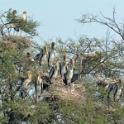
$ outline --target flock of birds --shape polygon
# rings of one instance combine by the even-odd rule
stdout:
[[[71,59],[67,60],[67,56],[66,53],[64,54],[62,58],[58,58],[55,51],[55,44],[53,41],[50,46],[49,51],[47,47],[48,46],[44,46],[36,56],[34,58],[28,51],[27,56],[27,58],[30,64],[31,63],[38,62],[39,66],[41,66],[46,63],[48,66],[48,72],[49,73],[45,74],[41,71],[38,72],[36,81],[35,82],[35,88],[37,93],[38,87],[39,86],[40,86],[41,94],[44,89],[48,89],[49,85],[52,84],[52,80],[58,78],[56,77],[60,76],[62,80],[64,85],[70,85],[81,77],[81,73],[79,70],[79,73],[75,73],[75,66],[80,55],[77,54],[72,57]],[[113,94],[114,101],[117,99],[119,99],[122,93],[123,85],[121,80],[119,79],[112,79],[97,77],[97,79],[96,84],[104,87],[108,95],[106,96],[109,98],[111,91]],[[15,10],[10,9],[9,12],[12,17],[11,23],[7,23],[6,25],[3,25],[7,28],[12,28],[16,31],[19,32],[19,28],[15,21],[17,18],[17,11]],[[21,81],[23,85],[23,90],[24,88],[26,92],[33,80],[33,76],[31,71],[29,69],[27,72],[27,77],[25,78],[21,78]],[[97,56],[99,55],[95,52],[91,53],[84,53],[82,58],[80,59],[82,68],[84,68],[84,63],[86,59],[87,58],[91,58],[91,59],[99,57]],[[24,20],[22,21],[27,22],[27,13],[25,10],[20,17],[19,15],[19,19]],[[24,68],[20,66],[19,68],[18,63],[15,63],[16,68],[20,73],[23,69]],[[23,92],[20,93],[23,94]]]
[[[35,82],[35,90],[37,94],[41,95],[43,91],[44,90],[49,88],[50,84],[52,84],[52,82],[60,76],[63,82],[63,85],[69,86],[73,83],[81,78],[80,75],[80,71],[79,73],[75,73],[75,66],[79,57],[79,55],[74,55],[71,59],[67,59],[67,57],[66,53],[64,54],[62,58],[58,58],[58,55],[56,55],[55,48],[55,44],[53,41],[50,46],[49,51],[46,45],[42,48],[41,48],[40,52],[33,57],[32,56],[28,51],[27,56],[27,57],[30,62],[34,63],[34,62],[38,63],[41,67],[45,64],[47,64],[48,69],[47,73],[43,73],[43,71],[42,70],[38,72]],[[113,93],[113,97],[114,101],[119,100],[122,94],[123,85],[121,79],[103,78],[101,76],[97,76],[97,80],[96,82],[97,86],[101,86],[104,87],[107,93],[107,98],[110,98],[110,93]],[[23,84],[25,90],[28,90],[29,87],[32,83],[33,78],[32,77],[33,74],[32,73],[29,69],[27,72],[27,78],[26,78],[22,80]],[[95,56],[95,54],[91,55],[93,53],[86,53],[85,57],[88,56],[88,57]],[[19,69],[18,67],[18,71],[20,71]],[[39,88],[40,85],[40,90]],[[59,83],[59,80],[58,81]]]
[[[79,79],[79,75],[75,74],[74,73],[74,68],[76,61],[77,57],[74,57],[68,61],[67,62],[67,57],[65,53],[63,56],[62,61],[61,61],[58,59],[56,59],[56,53],[54,47],[55,49],[55,44],[53,41],[49,50],[49,52],[46,46],[43,49],[42,47],[40,53],[36,54],[37,55],[33,58],[29,52],[28,52],[26,56],[28,60],[29,63],[34,63],[34,62],[38,63],[42,68],[42,65],[47,64],[48,69],[47,74],[42,71],[38,71],[36,79],[34,83],[35,85],[35,89],[37,93],[39,91],[37,91],[40,85],[40,92],[39,94],[43,92],[44,89],[48,89],[48,88],[54,79],[58,79],[56,78],[61,77],[62,80],[64,85],[69,85],[73,82]],[[33,79],[33,74],[30,69],[29,71],[28,69],[27,74],[27,78],[23,78],[21,79],[23,83],[23,88],[24,86],[25,91],[28,90],[28,89],[32,83]],[[22,67],[21,66],[19,67],[18,63],[15,63],[17,69],[19,73],[22,71]]]

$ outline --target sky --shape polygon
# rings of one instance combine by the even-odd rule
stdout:
[[[39,26],[38,31],[40,36],[39,40],[45,40],[58,38],[67,39],[69,38],[76,39],[83,35],[85,35],[91,37],[97,37],[101,38],[105,36],[106,32],[108,29],[107,27],[96,24],[88,24],[84,25],[76,21],[76,19],[80,19],[82,14],[90,14],[99,15],[100,11],[106,16],[107,16],[111,17],[113,8],[116,8],[117,15],[117,19],[121,22],[122,21],[124,21],[124,13],[123,15],[124,9],[124,0],[0,0],[0,11],[8,10],[10,8],[17,9],[20,13],[24,11],[24,10],[27,11],[28,15],[39,22],[40,24],[40,28]]]

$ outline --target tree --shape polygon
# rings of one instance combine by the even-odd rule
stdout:
[[[2,11],[0,18],[1,22],[0,26],[0,30],[2,37],[10,37],[10,35],[14,34],[15,30],[17,32],[22,31],[27,34],[31,36],[33,36],[38,35],[36,29],[37,26],[39,25],[38,22],[33,20],[34,19],[28,18],[25,20],[20,16],[22,15],[18,15],[17,11],[12,9],[7,10],[9,11],[3,12]]]
[[[82,18],[78,20],[80,22],[84,24],[88,23],[92,23],[92,22],[101,24],[106,26],[116,33],[117,34],[122,38],[123,41],[124,39],[124,23],[122,22],[123,23],[118,23],[116,19],[116,13],[115,8],[113,9],[112,18],[104,16],[101,12],[100,15],[101,13],[101,17],[95,16],[91,14],[91,15],[86,14],[82,15]]]
[[[1,23],[1,27],[0,32],[1,30],[0,41],[0,123],[5,124],[16,124],[21,122],[24,121],[28,122],[29,121],[33,123],[48,123],[51,119],[50,117],[52,112],[49,108],[49,104],[46,102],[39,103],[35,103],[35,99],[31,99],[28,95],[27,98],[23,99],[18,95],[20,88],[19,88],[21,84],[18,84],[20,79],[21,78],[25,78],[25,74],[29,68],[30,69],[31,69],[33,73],[34,71],[33,78],[35,78],[35,64],[31,63],[28,63],[28,61],[26,57],[26,52],[27,48],[30,52],[32,46],[34,45],[33,40],[29,37],[25,36],[25,33],[30,35],[31,36],[35,36],[37,31],[36,29],[38,25],[37,21],[32,20],[28,20],[25,22],[17,16],[11,15],[16,13],[16,10],[11,10],[11,9],[6,12],[4,12],[0,15]],[[19,36],[15,33],[13,36],[12,33],[14,32],[13,28],[17,28],[18,27],[21,31],[25,32],[20,36]],[[7,24],[12,24],[16,27],[8,27],[6,26],[11,26]],[[20,71],[17,69],[21,68],[21,70]],[[8,31],[6,33],[5,29],[6,30]],[[35,106],[35,111],[34,109]]]

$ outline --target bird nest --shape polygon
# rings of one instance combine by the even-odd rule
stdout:
[[[12,37],[12,36],[7,39],[3,41],[2,40],[2,44],[3,44],[5,48],[11,48],[24,49],[30,47],[31,47],[32,41],[31,42],[30,38],[23,37],[19,36],[14,36]]]
[[[81,101],[81,103],[86,101],[85,90],[85,86],[84,88],[83,84],[79,83],[81,84],[72,84],[69,86],[64,86],[64,84],[62,80],[63,79],[57,78],[59,79],[54,80],[53,84],[51,85],[50,89],[53,95],[57,96],[60,100],[72,101],[73,102],[80,103]]]

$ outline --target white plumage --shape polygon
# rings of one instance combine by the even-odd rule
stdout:
[[[22,21],[27,21],[27,13],[28,12],[24,11],[21,16],[21,18],[24,20]]]

